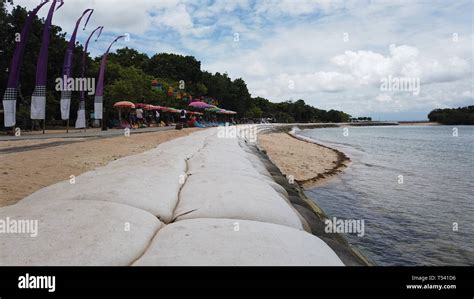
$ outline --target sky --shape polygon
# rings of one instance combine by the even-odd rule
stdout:
[[[342,110],[356,117],[369,116],[376,120],[424,120],[431,109],[474,105],[473,82],[474,33],[473,26],[474,5],[472,0],[442,1],[430,0],[384,1],[258,0],[65,0],[65,4],[55,15],[53,23],[62,27],[69,35],[83,10],[89,8],[95,9],[87,29],[79,32],[78,41],[82,43],[96,26],[105,25],[103,36],[89,46],[92,56],[101,55],[116,35],[128,34],[130,40],[118,42],[113,49],[131,47],[150,55],[163,52],[194,56],[201,61],[203,71],[227,73],[232,79],[244,78],[253,97],[262,96],[273,102],[302,99],[317,108]],[[32,9],[41,1],[14,0],[14,3]],[[46,16],[47,8],[43,8],[39,17]]]

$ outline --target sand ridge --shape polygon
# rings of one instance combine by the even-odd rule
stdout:
[[[287,133],[270,133],[268,134],[260,134],[258,137],[258,143],[261,148],[265,150],[270,159],[280,168],[281,172],[288,177],[293,176],[294,180],[306,187],[313,186],[322,182],[326,181],[346,167],[349,160],[344,154],[336,150],[317,144],[298,139]]]

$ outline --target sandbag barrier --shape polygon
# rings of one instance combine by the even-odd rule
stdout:
[[[288,192],[273,180],[272,175],[246,145],[248,141],[231,138],[217,138],[217,128],[202,131],[161,144],[156,148],[141,154],[126,157],[112,162],[105,166],[78,176],[74,185],[66,181],[39,190],[13,206],[0,208],[0,218],[38,220],[38,234],[34,237],[23,234],[0,235],[0,265],[342,265],[341,260],[323,241],[305,231],[311,231],[305,219],[291,204]],[[135,178],[126,175],[133,166]]]

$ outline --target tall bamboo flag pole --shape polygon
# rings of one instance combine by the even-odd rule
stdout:
[[[85,108],[85,91],[82,89],[80,92],[80,100],[79,107],[77,112],[77,116],[75,126],[77,128],[84,128],[86,131]],[[85,79],[86,66],[87,54],[89,42],[93,35],[98,31],[98,34],[95,40],[96,41],[97,41],[101,34],[104,27],[103,26],[99,26],[90,34],[85,44],[84,52],[83,53],[82,60],[81,79]]]
[[[36,82],[34,91],[32,96],[31,105],[31,119],[43,119],[43,135],[45,132],[45,121],[46,99],[47,68],[48,62],[48,50],[50,39],[50,33],[52,25],[52,18],[55,11],[56,2],[60,2],[60,5],[56,8],[58,9],[64,4],[63,0],[54,0],[51,6],[46,20],[44,26],[41,47],[37,63],[36,76]]]
[[[8,82],[3,98],[4,118],[4,123],[5,127],[14,127],[16,123],[16,103],[18,91],[21,64],[22,64],[27,41],[31,28],[32,22],[38,12],[47,2],[47,0],[38,5],[35,9],[31,11],[26,20],[19,37],[20,39],[16,45],[14,55],[11,64]]]
[[[98,81],[95,94],[94,107],[94,118],[96,119],[100,119],[102,123],[101,126],[104,131],[104,127],[103,114],[103,94],[104,84],[105,70],[107,59],[108,54],[113,44],[119,40],[119,39],[127,37],[125,35],[121,35],[116,38],[110,45],[107,50],[102,57]]]
[[[72,73],[74,52],[77,33],[78,28],[83,17],[88,14],[84,27],[84,31],[94,10],[92,9],[86,9],[76,23],[74,30],[72,34],[65,54],[62,77],[61,98],[60,102],[61,116],[62,120],[67,120],[67,134],[69,127],[69,119],[70,109],[71,95],[72,91],[68,86],[68,81]]]

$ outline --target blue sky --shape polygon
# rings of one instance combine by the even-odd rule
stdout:
[[[202,62],[202,69],[213,72],[227,72],[231,78],[244,78],[253,96],[263,96],[275,102],[302,99],[308,103],[323,109],[340,109],[356,116],[371,116],[376,119],[389,120],[425,120],[427,112],[436,107],[454,107],[474,104],[473,87],[473,1],[329,1],[307,0],[254,1],[246,0],[172,0],[162,1],[140,0],[65,0],[65,5],[57,13],[53,22],[69,33],[82,10],[93,7],[95,11],[87,30],[78,35],[79,42],[85,41],[88,32],[98,25],[105,25],[104,34],[99,41],[90,46],[92,55],[101,55],[115,35],[130,33],[130,41],[117,43],[115,48],[128,46],[147,53],[168,52],[194,56]],[[388,79],[420,79],[420,93],[415,95],[409,90],[381,90],[381,80]],[[32,8],[40,1],[16,0],[15,3]]]

